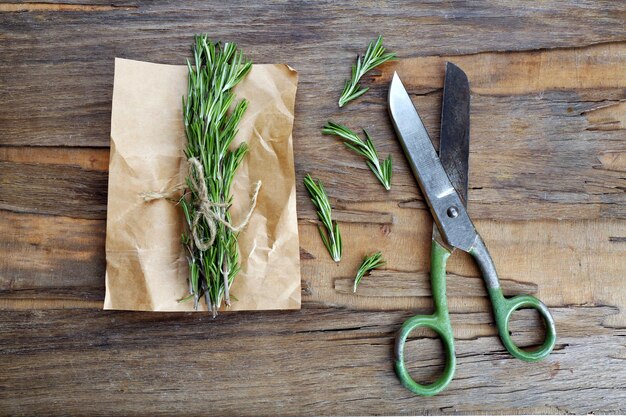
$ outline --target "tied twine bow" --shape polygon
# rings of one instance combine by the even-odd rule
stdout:
[[[255,188],[248,212],[243,220],[239,225],[235,226],[226,220],[222,211],[212,210],[215,208],[227,208],[229,204],[215,202],[210,200],[203,167],[199,160],[194,157],[192,157],[187,160],[189,164],[189,180],[192,187],[196,190],[198,200],[197,209],[190,225],[191,233],[196,247],[201,251],[206,251],[214,244],[217,233],[217,222],[221,223],[230,230],[236,233],[245,228],[248,223],[257,204],[257,200],[261,185],[261,181],[256,181]],[[147,202],[164,198],[169,198],[172,194],[186,188],[181,184],[166,192],[144,192],[139,195]],[[208,240],[203,240],[199,235],[199,224],[203,217],[208,227],[209,233]],[[192,175],[195,168],[196,176]]]

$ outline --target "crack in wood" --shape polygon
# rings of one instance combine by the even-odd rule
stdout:
[[[322,333],[330,333],[339,332],[356,331],[363,330],[368,328],[372,329],[378,327],[373,325],[371,326],[358,326],[338,328],[323,329],[301,330],[293,332],[296,334],[301,334]]]
[[[626,129],[626,101],[623,100],[616,103],[597,107],[584,111],[581,113],[587,120],[589,124],[586,128],[587,131],[606,131]]]
[[[393,213],[362,210],[346,209],[338,206],[334,206],[332,211],[333,219],[341,223],[365,224],[370,225],[393,225],[395,222],[395,218]],[[306,221],[317,225],[317,215],[312,211],[307,210],[298,212],[298,221]]]
[[[388,269],[382,269],[373,271],[363,279],[356,292],[353,292],[353,277],[339,277],[334,279],[334,290],[340,293],[353,294],[362,297],[432,297],[429,273],[422,271],[396,271]],[[447,292],[450,297],[486,296],[486,292],[481,277],[462,275],[447,272]],[[500,282],[505,295],[510,296],[516,294],[533,294],[537,292],[538,288],[537,284],[514,279],[500,278]]]

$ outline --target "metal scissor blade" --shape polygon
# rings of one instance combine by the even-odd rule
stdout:
[[[466,212],[463,200],[456,191],[447,175],[424,126],[415,108],[398,75],[395,72],[390,87],[388,100],[390,115],[398,137],[413,172],[425,197],[435,221],[444,238],[448,245],[466,251],[471,249],[476,239],[477,235],[473,225]]]
[[[447,62],[442,102],[441,127],[439,157],[444,168],[453,186],[467,208],[468,189],[469,131],[470,92],[468,79],[464,72],[454,64]],[[435,223],[431,237],[445,247],[445,241]]]
[[[439,157],[444,168],[453,186],[461,197],[467,208],[468,188],[470,113],[470,92],[468,79],[465,73],[453,63],[447,62],[442,102],[441,127]]]

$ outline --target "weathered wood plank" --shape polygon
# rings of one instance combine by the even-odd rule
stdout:
[[[445,71],[444,63],[451,60],[463,68],[471,82],[472,92],[481,95],[496,95],[500,96],[525,95],[552,90],[584,90],[590,90],[590,94],[623,87],[626,83],[626,74],[621,70],[626,54],[626,45],[622,43],[605,43],[584,48],[553,49],[503,54],[492,52],[486,52],[465,56],[457,54],[410,58],[382,67],[381,77],[375,77],[380,81],[388,79],[396,70],[402,77],[406,87],[419,92],[429,91],[442,87]],[[414,67],[419,67],[421,71],[415,72]]]
[[[624,17],[626,8],[621,2],[587,1],[572,3],[550,1],[528,7],[519,6],[514,2],[479,6],[461,3],[424,3],[381,6],[374,2],[292,2],[281,4],[257,2],[207,2],[186,0],[154,3],[137,1],[134,8],[116,7],[110,11],[56,12],[43,10],[27,13],[2,12],[0,47],[4,58],[0,66],[0,77],[3,87],[3,105],[0,115],[0,144],[24,145],[107,146],[109,142],[110,105],[113,76],[113,60],[115,56],[181,65],[187,57],[192,33],[210,30],[215,39],[228,39],[240,43],[256,62],[286,62],[301,71],[298,110],[310,116],[296,121],[296,132],[302,131],[302,138],[311,136],[331,113],[351,62],[377,31],[386,36],[386,44],[401,57],[472,54],[477,52],[576,47],[599,43],[625,41]],[[350,23],[358,16],[358,26]],[[109,2],[95,3],[102,7]],[[603,23],[590,26],[591,21]]]
[[[623,290],[625,241],[615,237],[626,236],[626,222],[608,220],[575,222],[557,221],[535,222],[501,222],[479,221],[475,224],[488,246],[502,280],[537,285],[537,296],[550,306],[561,306],[573,304],[610,305],[619,307],[621,313],[611,318],[613,324],[626,326],[626,294]],[[301,248],[307,255],[301,257],[302,275],[306,290],[305,300],[325,305],[346,307],[353,309],[400,309],[432,308],[432,299],[421,291],[429,287],[430,241],[432,222],[429,214],[421,210],[396,211],[396,222],[392,227],[376,225],[341,224],[344,249],[343,260],[337,265],[331,260],[313,225],[300,225]],[[487,308],[484,286],[481,280],[465,279],[481,275],[469,255],[457,253],[448,260],[447,270],[453,297],[448,301],[451,311],[474,311]],[[337,286],[336,278],[353,277],[364,255],[382,250],[388,264],[377,273],[362,279],[363,292],[352,293]],[[422,290],[407,290],[404,297],[395,292],[405,285]],[[455,290],[463,287],[468,296],[455,297]],[[386,278],[383,282],[374,283],[380,274]],[[370,284],[378,295],[370,294],[367,289]],[[483,294],[476,299],[473,294]]]
[[[621,313],[612,318],[614,324],[625,325],[626,298],[622,290],[624,265],[622,257],[626,243],[626,222],[596,221],[574,222],[540,222],[495,223],[480,221],[477,226],[489,245],[505,288],[511,293],[534,292],[551,306],[574,304],[606,304],[621,307]],[[307,221],[300,224],[302,254],[303,295],[305,303],[370,310],[383,309],[426,309],[432,306],[428,285],[430,218],[426,212],[406,209],[398,212],[394,226],[342,223],[345,245],[344,258],[338,266],[328,256],[319,238],[315,226]],[[104,221],[6,213],[0,217],[0,229],[9,231],[2,236],[0,263],[0,297],[6,299],[41,299],[40,309],[50,305],[46,299],[102,300],[104,267]],[[487,308],[484,289],[477,269],[470,257],[457,253],[448,263],[452,311],[475,311]],[[354,294],[344,288],[360,262],[363,255],[381,249],[388,262],[387,268],[363,279],[361,290]],[[597,278],[598,271],[602,271],[602,280]],[[385,278],[378,282],[379,275]]]
[[[100,171],[108,171],[109,163],[109,154],[110,152],[108,148],[81,148],[59,147],[14,147],[0,146],[0,161],[18,164],[30,164],[47,165],[49,164],[79,167],[85,170]],[[46,166],[41,166],[44,171]]]
[[[1,211],[0,220],[0,228],[2,235],[0,246],[0,298],[57,298],[81,300],[104,300],[104,282],[105,260],[104,248],[105,234],[105,221],[78,219],[57,216],[27,215]]]
[[[106,219],[107,192],[108,176],[107,172],[87,170],[77,167],[51,164],[47,165],[31,164],[18,164],[7,162],[0,162],[0,171],[2,175],[2,187],[0,191],[0,209],[18,212],[26,212],[42,214],[50,214],[92,219]]]
[[[393,373],[391,351],[394,333],[408,314],[399,312],[355,312],[339,309],[310,309],[289,313],[250,313],[224,314],[216,320],[193,314],[147,314],[104,312],[88,310],[13,312],[0,313],[0,362],[0,407],[10,415],[45,414],[83,415],[88,402],[90,415],[126,414],[139,415],[173,414],[249,415],[334,414],[405,414],[480,412],[488,409],[492,414],[525,412],[544,413],[612,413],[625,411],[626,387],[617,370],[624,367],[624,330],[605,326],[604,321],[614,310],[607,307],[553,309],[560,335],[555,352],[544,362],[529,364],[511,358],[502,348],[486,315],[452,314],[454,326],[478,324],[468,336],[456,338],[458,363],[456,377],[446,392],[433,398],[415,397],[402,388]],[[426,377],[438,363],[439,349],[435,343],[410,341],[413,374]],[[527,314],[514,317],[515,338],[522,343],[532,340],[534,322]]]

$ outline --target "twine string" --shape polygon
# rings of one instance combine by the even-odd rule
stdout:
[[[189,180],[197,195],[197,204],[195,213],[190,226],[191,233],[196,247],[201,251],[206,251],[214,244],[217,233],[217,223],[220,223],[233,232],[238,232],[247,226],[256,207],[261,184],[261,180],[256,182],[252,198],[251,197],[250,207],[241,223],[235,226],[225,219],[226,210],[214,210],[228,207],[228,203],[223,203],[215,202],[210,199],[205,177],[203,166],[197,158],[192,157],[187,160],[189,164]],[[140,193],[144,201],[148,202],[159,199],[170,199],[178,192],[186,188],[185,184],[179,184],[168,190],[157,192],[152,191]],[[208,239],[204,240],[200,237],[201,230],[200,221],[204,219],[208,228]]]

